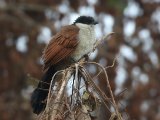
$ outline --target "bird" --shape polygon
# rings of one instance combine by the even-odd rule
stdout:
[[[31,96],[31,105],[34,113],[38,115],[39,114],[43,111],[45,110],[46,104],[46,99],[48,95],[48,91],[51,81],[52,77],[57,71],[65,69],[71,65],[72,64],[77,62],[81,59],[88,55],[89,53],[93,51],[95,43],[96,43],[95,30],[95,25],[99,23],[92,17],[90,16],[80,16],[72,23],[74,24],[63,26],[59,32],[54,35],[46,46],[44,50],[42,55],[43,65],[44,74],[39,82],[37,87],[33,92]],[[54,85],[56,81],[53,81],[52,85]]]

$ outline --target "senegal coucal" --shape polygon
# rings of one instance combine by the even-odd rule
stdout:
[[[36,89],[34,91],[31,97],[31,104],[34,113],[38,114],[45,109],[46,105],[46,99],[48,95],[48,91],[45,89],[49,89],[50,83],[53,75],[59,70],[65,69],[66,68],[73,63],[78,62],[78,61],[89,53],[93,51],[96,40],[95,35],[94,26],[98,23],[92,18],[94,17],[86,16],[79,16],[72,25],[64,26],[57,34],[52,37],[49,43],[46,47],[43,52],[42,58],[44,62],[44,74]],[[54,84],[55,80],[53,83]]]

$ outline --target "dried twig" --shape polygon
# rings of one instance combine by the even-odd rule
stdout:
[[[108,34],[103,36],[101,39],[97,40],[96,44],[95,42],[94,51],[97,47],[98,46],[104,41],[106,41],[106,39],[107,39],[112,35],[116,33],[112,32]]]
[[[109,108],[105,102],[105,101],[110,102],[110,98],[107,97],[104,93],[105,92],[102,92],[100,88],[96,86],[96,85],[93,81],[91,77],[86,71],[84,68],[82,72],[84,74],[85,78],[86,81],[91,84],[92,88],[95,89],[97,94],[101,96],[99,97],[103,98],[101,99],[105,105],[107,109],[111,112]]]
[[[58,110],[60,106],[60,104],[57,104],[61,101],[62,101],[64,94],[65,88],[68,80],[70,79],[71,75],[71,71],[66,70],[63,75],[63,79],[60,90],[59,91],[56,98],[55,99],[53,105],[54,103],[53,111],[51,111],[51,115],[50,120],[55,120],[56,116],[57,116]]]
[[[114,67],[116,61],[119,56],[118,56],[114,58],[112,65],[105,67],[105,69],[111,68]],[[101,74],[103,70],[101,69],[96,76],[93,77],[96,78]]]

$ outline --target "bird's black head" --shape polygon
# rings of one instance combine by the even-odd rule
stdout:
[[[87,24],[90,25],[94,25],[99,23],[93,19],[95,18],[88,16],[81,16],[79,17],[75,20],[74,24],[79,23]]]

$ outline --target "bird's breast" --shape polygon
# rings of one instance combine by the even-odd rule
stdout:
[[[89,29],[83,28],[85,29],[80,29],[79,34],[79,43],[76,49],[72,55],[72,58],[76,61],[77,61],[83,57],[85,55],[93,51],[94,45],[96,41],[95,36],[95,32],[93,28],[87,28]]]

